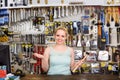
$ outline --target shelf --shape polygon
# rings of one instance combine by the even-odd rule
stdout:
[[[31,8],[31,6],[15,6],[13,7],[1,7],[0,9],[14,9],[25,8]]]
[[[110,46],[116,46],[120,45],[120,43],[116,44],[110,44]]]
[[[109,4],[111,5],[105,4],[106,5],[102,4],[101,5],[95,4],[58,4],[60,5],[56,4],[50,4],[46,5],[42,4],[44,5],[36,5],[26,6],[22,6],[8,7],[0,7],[0,9],[14,9],[27,8],[25,9],[30,8],[44,7],[53,7],[66,6],[101,6],[105,7],[109,6],[113,7],[111,6],[120,6],[120,4]]]
[[[41,5],[41,4],[38,4],[38,5],[28,5],[28,6],[0,7],[0,9],[38,8],[37,7],[58,7],[58,6],[73,6],[73,5],[70,5],[70,4],[48,4],[46,5],[46,4],[43,4]],[[81,6],[82,5],[76,4],[76,6]],[[75,6],[75,5],[74,6]]]
[[[120,6],[120,4],[105,4],[100,6],[112,6],[110,7],[115,6]]]
[[[21,35],[31,34],[35,35],[33,34],[42,34],[42,32],[38,31],[23,31],[22,30]]]

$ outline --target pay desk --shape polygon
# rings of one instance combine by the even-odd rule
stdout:
[[[53,76],[43,75],[26,75],[26,76],[21,78],[20,80],[120,80],[119,76],[117,75],[113,75],[109,74],[111,75],[103,74],[78,74],[74,75],[66,75],[68,76],[64,75],[66,76],[60,75],[53,75],[55,76],[51,75]]]

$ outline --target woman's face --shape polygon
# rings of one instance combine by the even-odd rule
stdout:
[[[55,35],[55,40],[57,44],[65,44],[66,38],[66,32],[63,30],[58,30]]]

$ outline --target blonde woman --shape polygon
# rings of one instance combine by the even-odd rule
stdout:
[[[77,67],[75,66],[79,66],[84,62],[81,60],[77,63],[74,62],[74,50],[70,47],[65,44],[66,38],[67,40],[68,33],[67,29],[64,27],[59,27],[57,28],[56,29],[54,35],[55,40],[56,44],[52,46],[49,46],[45,49],[44,54],[45,55],[39,55],[41,54],[34,53],[34,57],[35,56],[42,59],[42,69],[46,72],[47,72],[48,75],[71,75],[73,69]]]

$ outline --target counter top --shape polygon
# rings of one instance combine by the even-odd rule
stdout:
[[[120,77],[119,79],[118,75],[113,75],[109,74],[111,75],[105,74],[83,74],[69,75],[53,75],[55,76],[51,75],[53,76],[44,75],[40,74],[42,75],[26,75],[26,76],[21,78],[21,80],[120,80]]]

